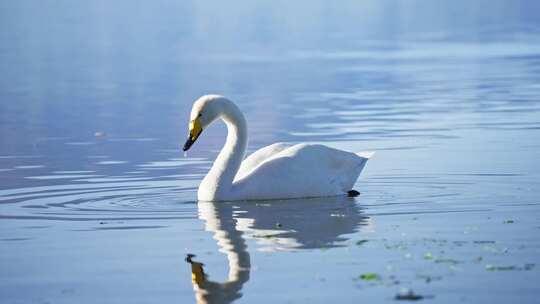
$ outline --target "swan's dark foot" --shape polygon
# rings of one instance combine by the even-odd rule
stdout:
[[[360,192],[359,192],[355,190],[351,190],[347,192],[347,196],[350,197],[356,197],[360,195]]]

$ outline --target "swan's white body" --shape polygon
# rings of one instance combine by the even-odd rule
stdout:
[[[198,199],[204,201],[283,199],[341,195],[351,190],[371,154],[367,153],[353,153],[335,149],[323,145],[309,144],[296,144],[276,143],[258,150],[244,160],[245,151],[247,146],[247,126],[244,116],[233,102],[219,95],[205,95],[194,103],[191,114],[192,123],[197,119],[203,129],[219,117],[226,123],[228,131],[226,142],[210,170],[201,183],[198,190]]]

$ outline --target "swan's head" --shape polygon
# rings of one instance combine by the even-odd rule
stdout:
[[[198,138],[204,129],[220,116],[223,111],[223,105],[224,97],[219,95],[204,95],[195,101],[192,107],[190,118],[188,139],[186,141],[183,150],[187,151]]]

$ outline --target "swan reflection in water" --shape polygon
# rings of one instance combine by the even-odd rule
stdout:
[[[241,291],[244,284],[249,280],[251,264],[250,255],[247,249],[246,239],[255,239],[259,246],[258,250],[271,251],[286,251],[316,248],[327,248],[343,246],[338,243],[348,239],[344,235],[353,233],[361,229],[372,230],[373,225],[370,219],[362,214],[360,207],[356,204],[354,199],[343,197],[301,199],[278,201],[239,202],[198,202],[199,219],[205,220],[205,230],[213,232],[221,252],[227,255],[229,270],[227,281],[221,283],[209,280],[204,268],[204,264],[194,260],[194,255],[190,254],[185,258],[191,267],[193,286],[197,303],[230,303],[242,296]]]

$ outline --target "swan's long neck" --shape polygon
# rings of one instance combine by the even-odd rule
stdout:
[[[232,190],[232,184],[244,157],[247,145],[247,126],[245,118],[239,109],[231,101],[224,104],[221,118],[226,124],[228,132],[226,142],[224,146],[215,161],[211,169],[203,181],[206,185],[206,189],[214,189],[217,196],[225,196],[230,194]],[[200,194],[198,199],[204,199]]]
[[[199,210],[199,218],[205,221],[206,230],[214,232],[214,239],[216,239],[221,252],[226,253],[229,267],[228,279],[222,283],[208,280],[204,273],[203,264],[195,262],[195,272],[192,262],[192,274],[194,291],[197,303],[229,303],[242,296],[241,291],[244,284],[250,280],[250,255],[247,249],[247,245],[242,235],[244,234],[237,227],[237,220],[233,215],[234,209],[232,205],[224,203],[206,202],[199,202],[198,206]],[[202,271],[197,271],[199,266]]]

